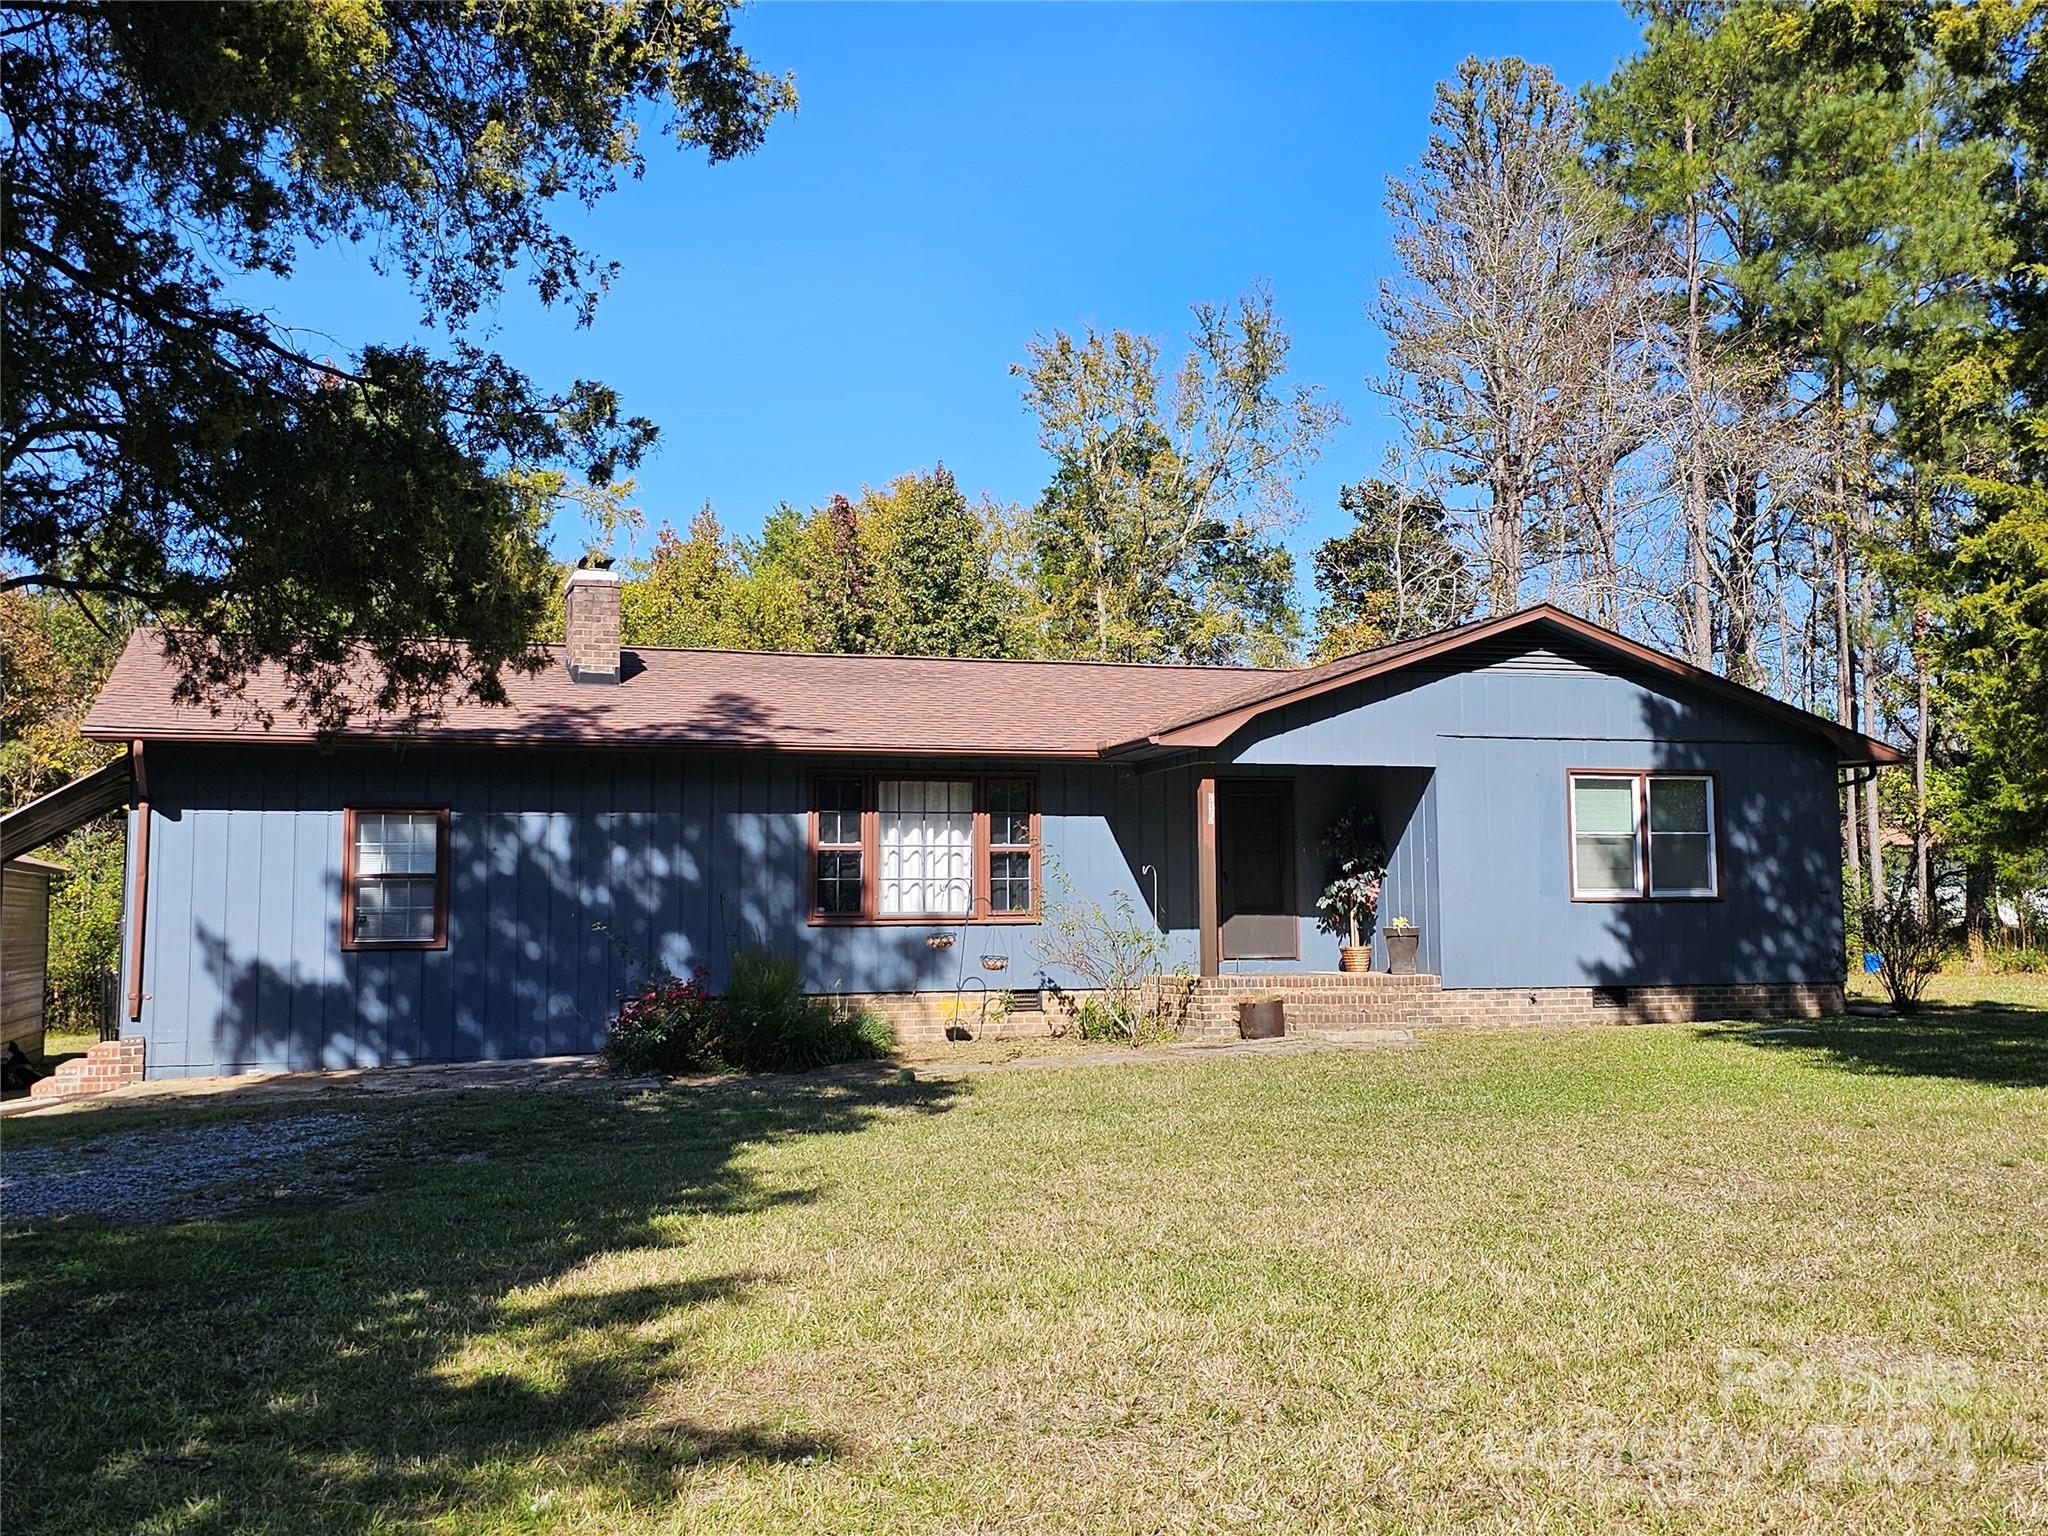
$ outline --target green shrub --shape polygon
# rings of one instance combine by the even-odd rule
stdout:
[[[839,1003],[805,994],[796,960],[757,949],[736,954],[723,998],[726,1013],[723,1057],[729,1066],[749,1072],[804,1071],[818,1067],[885,1056],[893,1046],[893,1032],[885,1019],[867,1010],[850,1010]]]
[[[1081,1040],[1089,1041],[1127,1043],[1132,1039],[1130,1032],[1119,1022],[1112,1011],[1093,999],[1084,999],[1075,1006],[1072,1018],[1074,1034]]]
[[[705,970],[699,966],[688,981],[665,976],[623,1001],[610,1027],[605,1055],[620,1070],[671,1072],[717,1070],[788,1072],[886,1056],[894,1047],[892,1026],[876,1013],[805,994],[796,961],[762,951],[736,954],[724,995],[712,996],[705,985]]]
[[[1994,973],[2003,975],[2048,973],[2048,949],[2033,945],[2020,944],[1993,946],[1987,950],[1986,960]]]

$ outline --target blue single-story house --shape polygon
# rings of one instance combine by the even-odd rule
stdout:
[[[1786,1014],[1837,1009],[1844,975],[1838,781],[1900,759],[1894,748],[1544,606],[1307,668],[1285,670],[621,649],[615,576],[579,570],[568,590],[568,641],[540,675],[508,677],[509,706],[456,703],[432,721],[363,720],[327,742],[294,723],[282,677],[266,674],[221,712],[180,705],[155,635],[135,635],[86,721],[88,735],[130,743],[130,888],[123,955],[124,1035],[144,1038],[149,1076],[539,1056],[597,1049],[618,995],[651,965],[721,974],[736,948],[762,945],[796,957],[811,989],[872,997],[914,1035],[993,991],[1018,995],[1009,1027],[1033,1018],[1038,989],[1078,986],[1040,954],[1044,917],[1056,902],[1130,900],[1193,979],[1193,1024],[1222,1028],[1233,995],[1274,986],[1314,1023]],[[1338,938],[1318,924],[1322,830],[1353,807],[1377,814],[1391,852],[1379,917],[1412,922],[1427,979],[1338,976]]]

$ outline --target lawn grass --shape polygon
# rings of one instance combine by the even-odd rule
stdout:
[[[8,1235],[4,1271],[4,1520],[9,1531],[684,1532],[2029,1531],[2048,1526],[2048,1013],[1987,1010],[1914,1021],[1827,1021],[1802,1034],[1691,1025],[1433,1036],[1390,1051],[1003,1072],[922,1084],[885,1069],[820,1083],[740,1083],[703,1091],[497,1091],[357,1104],[372,1154],[344,1184],[198,1223],[118,1227],[71,1221]],[[5,1123],[9,1148],[181,1121],[186,1106]]]

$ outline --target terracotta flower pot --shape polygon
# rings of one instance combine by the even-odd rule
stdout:
[[[1340,969],[1347,973],[1368,973],[1372,967],[1372,954],[1370,945],[1351,946],[1343,944],[1340,948]]]

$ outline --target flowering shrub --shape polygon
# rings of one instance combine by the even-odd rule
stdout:
[[[733,956],[732,975],[724,997],[710,993],[705,967],[695,967],[687,980],[664,974],[623,1000],[609,1027],[604,1055],[618,1071],[667,1073],[734,1070],[746,1072],[804,1071],[823,1065],[882,1057],[893,1047],[893,1032],[882,1017],[805,994],[795,962],[766,953],[746,952]]]
[[[725,1031],[726,1011],[723,1001],[708,992],[706,967],[696,966],[687,979],[661,975],[636,994],[623,999],[608,1029],[604,1055],[615,1068],[624,1071],[683,1072],[715,1069],[723,1065],[719,1047]]]

